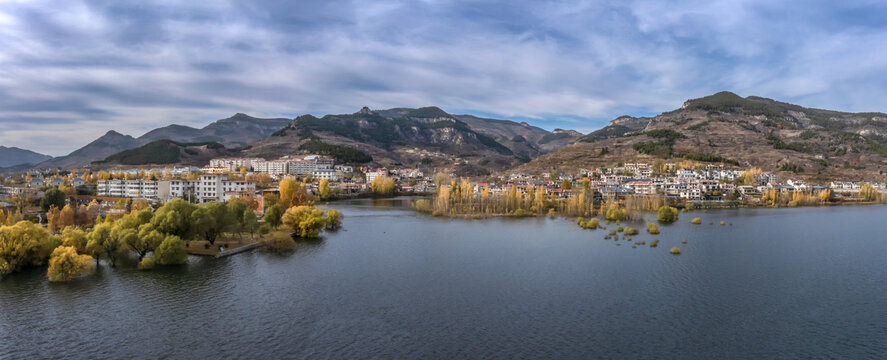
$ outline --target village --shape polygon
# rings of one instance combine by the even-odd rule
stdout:
[[[448,186],[456,174],[430,174],[418,168],[392,168],[356,167],[336,163],[333,158],[315,155],[269,160],[258,158],[214,158],[204,167],[133,168],[94,172],[86,170],[52,174],[33,172],[6,179],[0,185],[0,205],[11,210],[22,206],[27,199],[39,199],[48,188],[62,188],[75,202],[90,203],[94,201],[109,206],[122,200],[143,200],[159,205],[176,198],[183,198],[193,203],[224,202],[237,197],[250,197],[257,201],[256,215],[264,213],[263,199],[269,195],[277,196],[279,180],[289,177],[305,181],[308,193],[318,194],[321,181],[327,183],[334,198],[350,198],[372,193],[371,185],[379,176],[394,180],[396,193],[406,195],[426,195],[436,192],[438,186]],[[484,190],[494,194],[508,191],[512,186],[521,194],[541,188],[551,199],[569,199],[579,189],[590,189],[595,199],[617,199],[629,196],[656,196],[687,202],[759,201],[765,192],[774,191],[782,194],[819,192],[827,189],[839,196],[853,197],[867,185],[880,193],[886,191],[884,182],[856,182],[836,180],[826,184],[811,184],[799,179],[781,179],[775,174],[755,169],[733,169],[720,165],[706,165],[625,163],[618,166],[579,170],[572,173],[552,171],[538,174],[518,173],[473,179],[471,183],[475,192]]]

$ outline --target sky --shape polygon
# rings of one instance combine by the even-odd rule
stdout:
[[[603,1],[275,1],[79,1],[0,0],[0,145],[21,147],[55,156],[67,154],[112,129],[136,137],[152,129],[174,123],[199,127],[239,112],[261,117],[294,117],[301,114],[354,113],[364,106],[372,108],[438,106],[448,112],[526,121],[547,129],[568,128],[587,133],[622,115],[648,116],[678,108],[685,100],[728,90],[744,96],[757,95],[811,107],[848,111],[887,111],[887,4],[882,1],[659,1],[637,0]]]

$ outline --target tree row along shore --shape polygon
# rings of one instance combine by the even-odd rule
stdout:
[[[543,187],[525,187],[521,189],[513,185],[509,186],[503,191],[492,192],[488,187],[481,187],[464,178],[457,181],[453,180],[447,185],[441,185],[433,198],[416,201],[413,207],[418,211],[438,216],[463,217],[510,216],[514,217],[537,216],[605,216],[609,221],[612,214],[620,214],[618,220],[640,218],[644,212],[658,211],[662,206],[667,205],[686,210],[703,207],[719,207],[730,205],[729,207],[782,207],[819,206],[851,203],[858,204],[881,203],[883,199],[875,189],[869,185],[864,186],[853,201],[836,201],[832,189],[784,192],[773,189],[763,192],[760,201],[752,202],[738,200],[715,202],[688,201],[684,199],[654,195],[601,196],[593,190],[588,180],[579,183],[577,188],[572,189],[571,197],[559,197],[552,193],[547,193]]]
[[[132,265],[146,271],[155,267],[186,264],[191,249],[213,249],[222,238],[238,237],[245,243],[260,243],[273,251],[289,251],[297,245],[296,240],[314,239],[319,237],[324,230],[333,231],[342,226],[342,214],[332,208],[324,211],[313,206],[317,198],[307,192],[305,184],[292,179],[286,179],[280,183],[280,196],[266,209],[261,220],[257,217],[255,200],[248,197],[238,197],[226,202],[212,202],[194,205],[182,199],[175,199],[154,209],[148,202],[133,202],[119,210],[101,216],[93,205],[77,207],[66,205],[60,210],[51,204],[47,212],[49,224],[45,226],[21,218],[21,214],[0,210],[0,278],[29,267],[48,265],[46,278],[53,282],[64,282],[91,274],[103,263],[111,267]]]

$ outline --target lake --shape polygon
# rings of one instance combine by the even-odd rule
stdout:
[[[143,271],[102,267],[95,276],[63,284],[47,283],[44,268],[17,273],[0,282],[0,358],[314,358],[506,358],[886,358],[887,352],[887,238],[882,220],[887,218],[887,206],[717,210],[683,213],[676,224],[660,225],[661,235],[644,234],[643,221],[631,224],[642,231],[634,240],[661,240],[657,248],[603,239],[609,230],[582,230],[569,218],[456,220],[419,215],[409,209],[409,198],[391,200],[357,200],[332,204],[345,215],[343,231],[325,234],[322,241],[302,245],[288,256],[255,251],[220,259],[192,257],[188,266]],[[684,251],[676,257],[667,251],[675,245]],[[702,226],[687,223],[697,215],[703,219]]]

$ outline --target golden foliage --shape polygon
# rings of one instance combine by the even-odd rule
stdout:
[[[373,179],[371,184],[371,188],[374,193],[381,195],[393,195],[395,192],[395,184],[394,180],[388,177],[382,176],[378,176]]]
[[[50,240],[50,235],[42,226],[26,221],[19,221],[15,225],[9,226],[0,226],[0,277],[28,266],[42,265],[50,255],[54,246]]]
[[[322,179],[319,184],[318,187],[318,192],[321,198],[321,199],[326,200],[330,198],[331,194],[330,186],[329,183],[328,179]]]
[[[646,228],[648,233],[655,235],[660,233],[658,227],[655,223],[647,223]]]
[[[323,216],[323,212],[319,209],[309,206],[302,206],[290,207],[283,215],[282,219],[282,223],[292,230],[301,238],[317,238],[322,230],[326,225],[326,221]]]
[[[50,282],[66,282],[79,275],[88,275],[95,271],[95,265],[89,255],[79,255],[74,247],[68,246],[58,246],[52,253],[49,262],[49,267],[47,273]]]
[[[859,194],[860,198],[866,201],[876,201],[879,195],[877,191],[874,187],[869,184],[864,184],[861,188]]]

